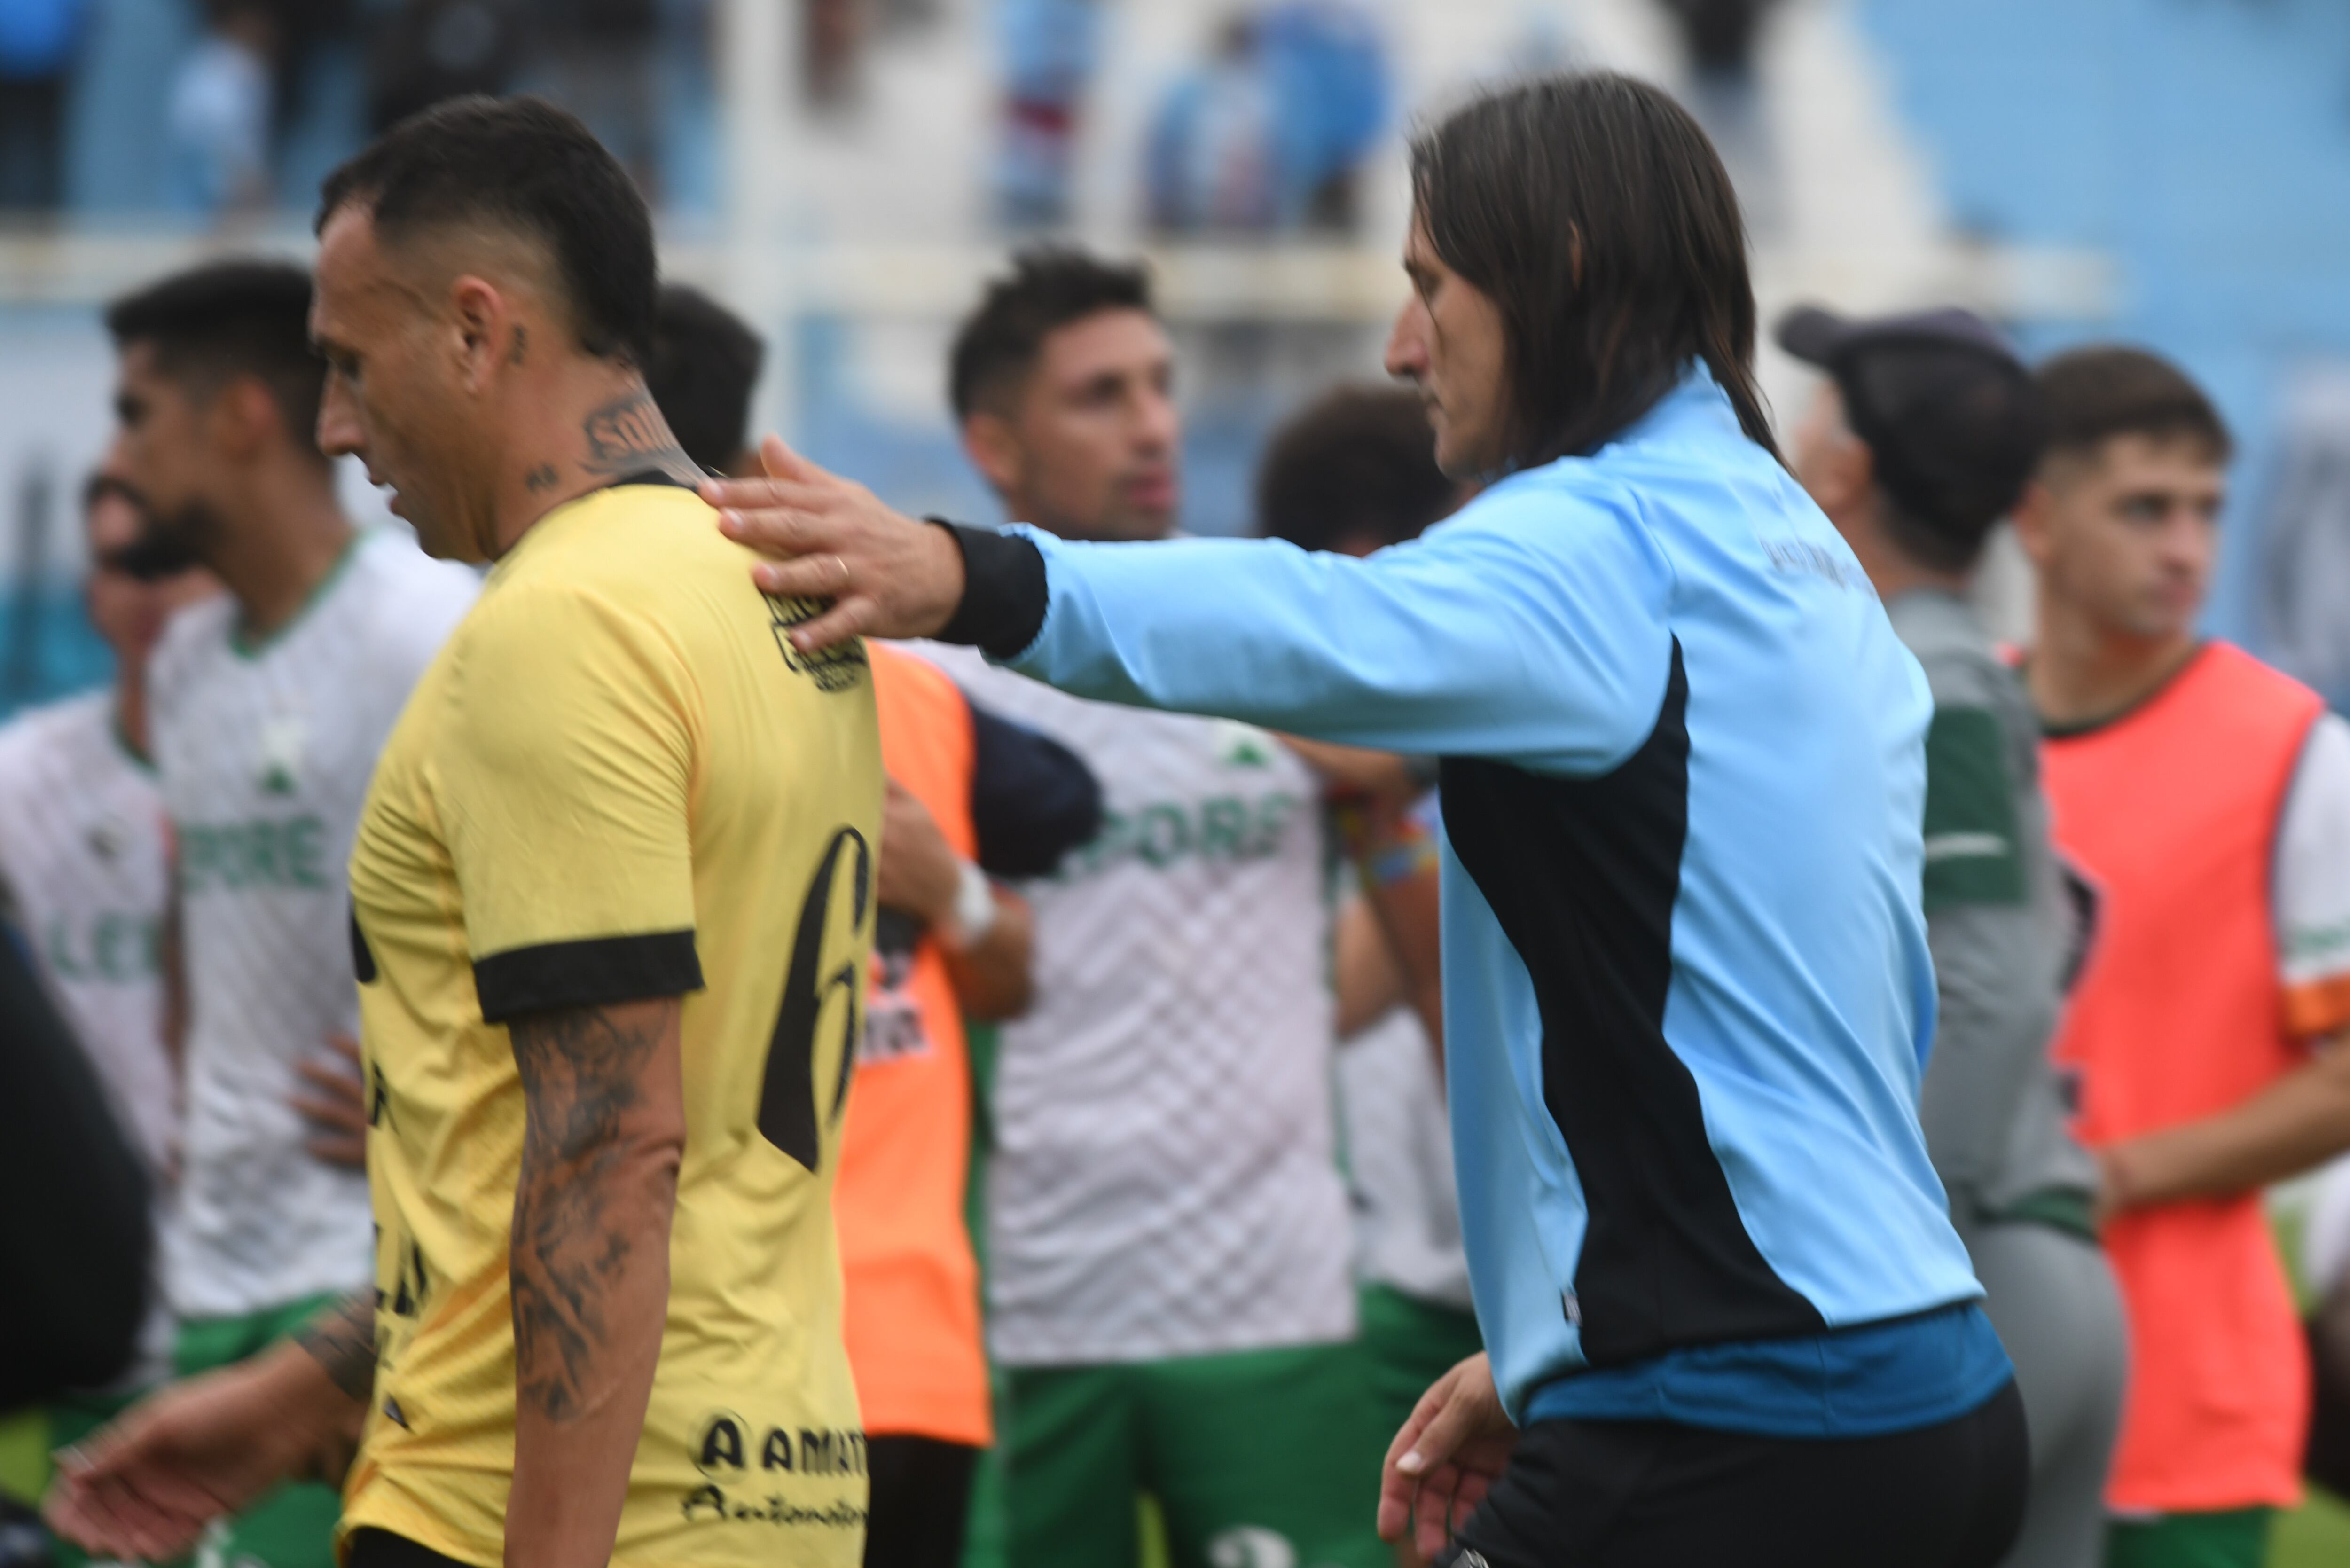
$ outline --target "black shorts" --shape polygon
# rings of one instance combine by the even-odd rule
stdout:
[[[2011,1543],[2021,1523],[2028,1483],[2029,1458],[2022,1402],[2012,1381],[1989,1402],[1954,1421],[1868,1439],[1768,1438],[1659,1422],[1546,1421],[1523,1432],[1506,1469],[1437,1564],[1439,1568],[1677,1568],[1719,1563],[1748,1568],[1992,1568]]]
[[[432,1551],[405,1537],[374,1528],[362,1528],[354,1532],[344,1568],[470,1568],[466,1564]]]
[[[962,1555],[969,1501],[980,1449],[917,1436],[884,1434],[867,1438],[870,1498],[864,1558],[865,1568],[956,1568]]]

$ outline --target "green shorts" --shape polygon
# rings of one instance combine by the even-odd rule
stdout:
[[[1425,1301],[1383,1284],[1363,1286],[1359,1296],[1360,1338],[1384,1451],[1426,1391],[1454,1366],[1483,1350],[1481,1334],[1473,1314]]]
[[[2104,1568],[2263,1568],[2274,1511],[2265,1506],[2230,1511],[2168,1514],[2153,1520],[2114,1521],[2108,1528]]]
[[[272,1490],[244,1512],[211,1527],[194,1554],[195,1568],[336,1568],[332,1537],[339,1516],[339,1490],[317,1482],[293,1482]],[[230,1366],[255,1355],[297,1329],[338,1297],[318,1296],[276,1309],[234,1317],[192,1320],[182,1324],[174,1351],[175,1372],[183,1377]]]
[[[1125,1365],[1010,1369],[1008,1421],[1003,1430],[1004,1555],[1020,1568],[1130,1568],[1138,1562],[1137,1495],[1157,1499],[1172,1568],[1249,1568],[1284,1563],[1300,1568],[1391,1568],[1391,1552],[1375,1533],[1378,1469],[1384,1452],[1357,1345],[1274,1349]]]

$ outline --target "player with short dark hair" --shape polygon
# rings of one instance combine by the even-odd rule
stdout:
[[[2304,1338],[2268,1223],[2261,1190],[2350,1147],[2350,728],[2309,688],[2195,628],[2216,562],[2231,441],[2210,400],[2178,367],[2135,347],[2093,346],[2056,356],[2037,372],[2054,434],[2015,516],[2019,539],[2038,569],[2035,636],[2022,674],[2039,719],[2056,844],[2100,890],[2095,943],[2057,1032],[2055,1058],[2079,1082],[2075,1129],[2100,1164],[2099,1218],[2127,1313],[2130,1390],[2106,1498],[2115,1516],[2106,1562],[2117,1568],[2192,1563],[2249,1568],[2263,1560],[2272,1514],[2298,1501],[2312,1384]]]
[[[2233,439],[2207,395],[2175,365],[2155,354],[2130,346],[2103,345],[2074,349],[2049,359],[2037,373],[2049,414],[2048,453],[2054,457],[2092,457],[2112,438],[2133,436],[2160,443],[2175,442],[2199,452],[2210,466],[2223,466],[2233,458]]]
[[[987,1167],[989,1346],[1010,1381],[1003,1452],[1009,1555],[1034,1563],[1116,1562],[1133,1549],[1135,1495],[1156,1495],[1179,1563],[1281,1550],[1305,1563],[1382,1568],[1388,1557],[1362,1508],[1378,1460],[1370,1404],[1354,1348],[1346,1194],[1335,1160],[1321,782],[1296,754],[1262,729],[1077,701],[995,669],[962,649],[941,649],[939,659],[976,700],[1070,746],[1103,782],[1106,829],[1029,896],[1037,919],[1036,1006],[1003,1029],[990,1106],[995,1138]],[[1023,253],[988,286],[956,337],[950,383],[965,452],[1013,516],[1073,539],[1159,539],[1175,526],[1181,420],[1171,396],[1174,355],[1139,268],[1055,247]]]
[[[302,329],[312,289],[307,272],[291,264],[260,259],[230,259],[176,274],[113,302],[105,312],[106,326],[116,342],[147,345],[155,369],[195,395],[209,396],[237,377],[252,377],[271,392],[292,443],[324,466],[328,461],[311,440],[325,371]]]
[[[856,1563],[863,1537],[866,1457],[842,1337],[829,1193],[872,922],[882,786],[870,681],[860,648],[803,659],[783,635],[812,605],[762,597],[691,489],[697,478],[639,375],[655,311],[652,234],[641,196],[578,121],[540,102],[457,100],[403,122],[328,182],[310,331],[328,367],[319,443],[362,458],[432,552],[499,566],[382,744],[337,923],[360,981],[375,1282],[255,1360],[135,1409],[64,1472],[50,1517],[92,1546],[168,1556],[218,1511],[295,1473],[344,1475],[343,1554],[350,1568],[425,1563]]]
[[[1018,253],[1009,274],[988,284],[979,303],[959,328],[949,355],[949,404],[959,422],[986,406],[1002,410],[1014,402],[1049,337],[1058,329],[1105,312],[1122,310],[1149,312],[1153,307],[1149,273],[1139,265],[1108,262],[1073,246],[1038,245]]]
[[[164,1235],[164,1293],[181,1324],[173,1360],[182,1376],[244,1361],[371,1276],[367,1188],[349,1148],[328,1149],[302,1111],[320,1081],[348,1083],[350,1069],[331,1043],[357,1033],[344,874],[376,756],[419,675],[473,597],[470,574],[424,558],[394,530],[356,530],[339,507],[332,462],[315,439],[325,370],[307,343],[309,275],[285,262],[238,259],[207,264],[134,291],[107,312],[118,349],[117,431],[102,472],[138,498],[150,532],[139,550],[148,570],[201,563],[227,591],[174,618],[150,659],[147,722],[174,854],[165,971],[179,1004],[185,1106],[175,1222]],[[226,1553],[276,1568],[327,1568],[338,1501],[330,1487],[299,1483],[252,1501],[216,1537]]]
[[[1929,1150],[1986,1294],[1985,1307],[2014,1362],[2032,1437],[2033,1486],[2023,1525],[2006,1568],[2086,1568],[2099,1560],[2104,1536],[2103,1489],[2120,1416],[2127,1365],[2120,1298],[2094,1226],[2096,1166],[2066,1130],[2066,1097],[2048,1053],[2066,975],[2073,905],[2049,840],[2048,808],[2040,786],[2038,727],[2022,690],[1967,606],[1967,580],[1992,530],[2017,500],[2040,457],[2049,419],[2030,372],[1986,322],[1960,309],[1851,320],[1814,308],[1791,313],[1777,327],[1782,346],[1827,372],[1794,437],[1794,471],[1867,570],[1897,633],[1922,663],[1935,702],[1927,744],[1923,897],[1939,1005],[1919,1112]]]
[[[657,257],[649,211],[627,174],[594,140],[576,136],[577,119],[542,99],[453,99],[411,118],[332,171],[321,188],[321,214],[363,201],[379,233],[395,244],[461,224],[509,236],[530,246],[547,298],[560,300],[561,321],[581,351],[589,357],[641,369],[652,351],[658,306]]]

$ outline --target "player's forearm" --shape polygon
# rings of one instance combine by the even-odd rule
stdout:
[[[1390,800],[1359,808],[1359,816],[1341,815],[1368,904],[1399,975],[1404,1000],[1412,1006],[1440,1064],[1444,1050],[1440,940],[1440,878],[1436,839],[1401,805]]]
[[[306,1412],[318,1435],[311,1463],[316,1479],[338,1486],[357,1449],[371,1395],[378,1360],[372,1290],[356,1291],[319,1312],[291,1338],[293,1346],[324,1375],[326,1388],[296,1365],[286,1366],[285,1381],[291,1407]]]
[[[512,1035],[528,1104],[524,1152],[516,1189],[510,1266],[516,1358],[515,1462],[507,1517],[505,1563],[536,1568],[602,1564],[610,1554],[657,1365],[669,1292],[669,1242],[683,1145],[677,1002],[668,1000],[550,1012],[515,1022]]]
[[[2217,1116],[2130,1139],[2098,1151],[2107,1183],[2104,1207],[2110,1212],[2197,1199],[2235,1196],[2305,1171],[2350,1147],[2350,1030],[2322,1043],[2314,1060],[2251,1098]]]
[[[957,1000],[966,1015],[982,1022],[1003,1022],[1024,1014],[1033,1002],[1034,917],[1024,898],[1001,886],[992,889],[996,911],[985,932],[977,940],[962,945],[942,933],[941,946]]]

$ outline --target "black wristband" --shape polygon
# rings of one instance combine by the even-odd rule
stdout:
[[[936,636],[940,641],[975,646],[993,658],[1009,659],[1027,649],[1040,634],[1050,598],[1043,556],[1034,543],[1024,536],[956,524],[935,516],[924,520],[942,528],[954,539],[964,561],[965,581],[962,596],[950,619]]]

